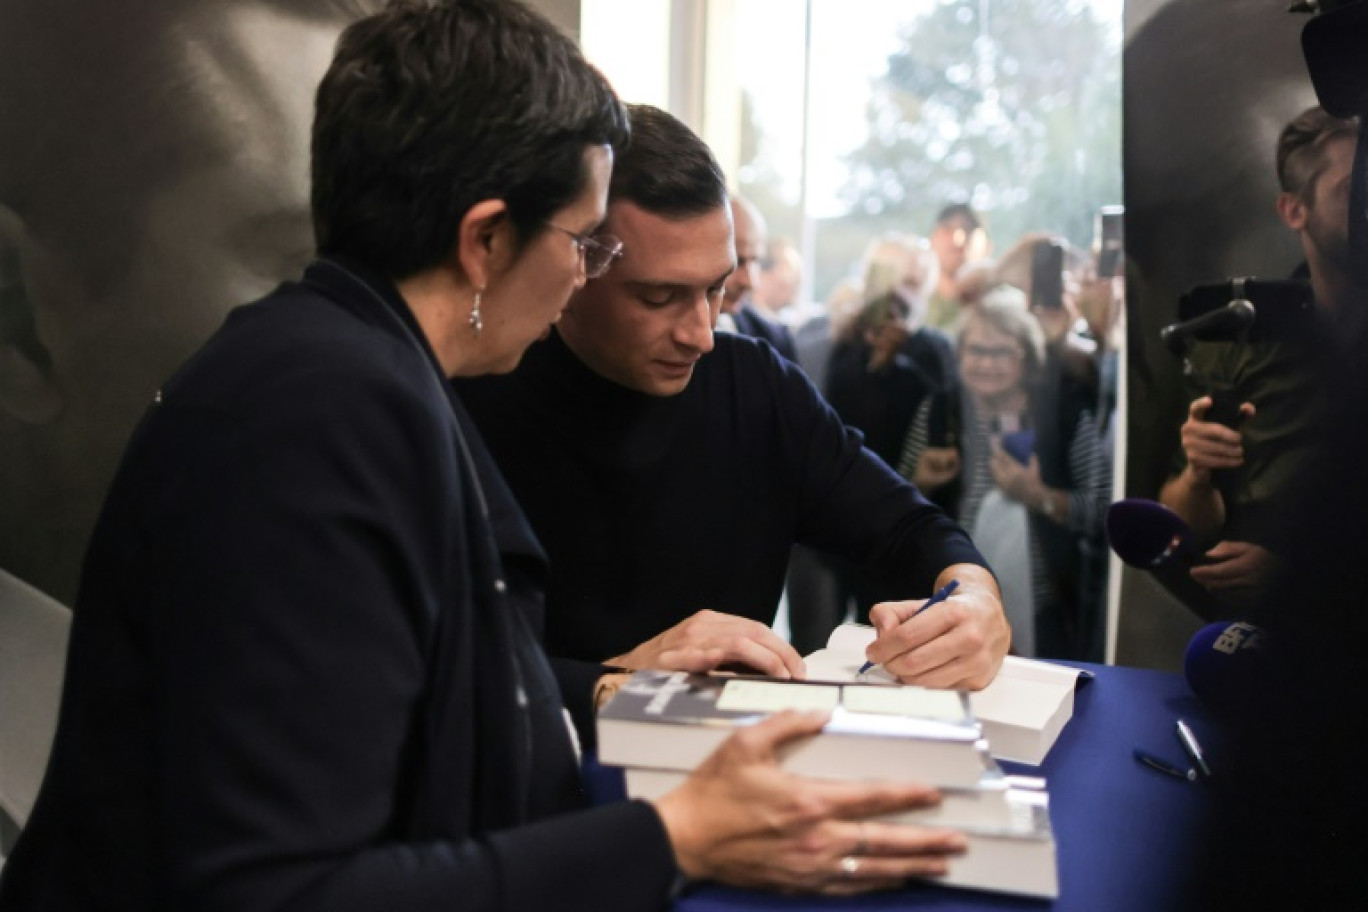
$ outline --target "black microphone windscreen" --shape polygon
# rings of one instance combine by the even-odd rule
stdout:
[[[1108,508],[1106,519],[1106,532],[1112,548],[1121,559],[1128,564],[1145,569],[1151,569],[1172,564],[1190,564],[1198,557],[1194,533],[1185,521],[1170,509],[1152,500],[1133,498],[1116,502]]]

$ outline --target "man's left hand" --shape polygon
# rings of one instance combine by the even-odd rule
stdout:
[[[1190,572],[1192,578],[1225,603],[1235,608],[1248,608],[1254,606],[1267,589],[1276,569],[1276,557],[1262,546],[1248,542],[1234,541],[1222,541],[1205,554],[1209,563],[1194,566]]]
[[[1010,645],[1011,635],[995,579],[985,568],[967,563],[946,568],[936,582],[938,588],[955,578],[960,584],[948,600],[914,617],[926,600],[877,603],[871,610],[871,620],[879,635],[867,650],[866,659],[881,665],[904,683],[939,688],[981,689],[992,682]]]

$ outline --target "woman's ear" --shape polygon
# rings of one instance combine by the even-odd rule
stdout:
[[[38,335],[36,317],[23,270],[23,252],[27,239],[26,229],[13,211],[0,204],[0,413],[26,424],[45,424],[61,413],[63,401],[52,378],[52,357]]]
[[[459,226],[454,255],[466,279],[477,289],[485,288],[494,273],[505,267],[511,241],[512,226],[509,218],[507,204],[502,200],[492,199],[478,202],[467,211]]]

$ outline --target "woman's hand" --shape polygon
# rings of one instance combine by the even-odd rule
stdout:
[[[777,767],[780,746],[820,732],[827,716],[787,711],[734,734],[679,787],[655,802],[682,870],[689,877],[782,891],[848,894],[898,887],[908,878],[944,875],[949,857],[964,852],[966,839],[958,832],[882,822],[870,818],[939,802],[939,792],[921,785],[817,780],[794,776]]]
[[[1002,448],[998,440],[991,441],[990,471],[997,487],[1009,498],[1030,507],[1040,504],[1047,492],[1041,479],[1038,459],[1034,453],[1030,454],[1028,463],[1024,466]]]

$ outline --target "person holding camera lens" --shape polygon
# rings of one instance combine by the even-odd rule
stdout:
[[[1275,205],[1282,221],[1297,234],[1306,260],[1296,275],[1309,281],[1312,308],[1305,312],[1283,300],[1255,301],[1258,327],[1283,326],[1282,336],[1192,351],[1189,356],[1196,378],[1212,373],[1250,379],[1233,396],[1199,395],[1191,401],[1180,431],[1181,460],[1160,491],[1159,500],[1180,515],[1211,548],[1189,573],[1224,609],[1236,614],[1256,607],[1279,566],[1278,554],[1285,549],[1283,508],[1311,460],[1311,430],[1321,395],[1316,365],[1318,352],[1342,350],[1347,340],[1360,338],[1364,320],[1361,289],[1355,288],[1349,256],[1348,206],[1358,134],[1358,120],[1335,118],[1319,107],[1311,107],[1289,122],[1278,139],[1276,163],[1280,192]]]

